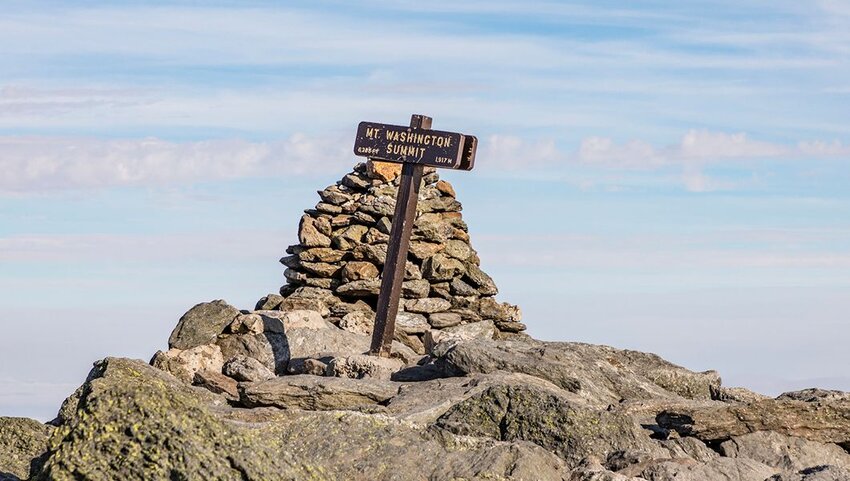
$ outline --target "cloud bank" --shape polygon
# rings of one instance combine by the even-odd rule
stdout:
[[[154,138],[119,140],[84,138],[20,137],[11,136],[0,137],[0,192],[11,193],[52,191],[70,189],[83,189],[138,185],[155,186],[203,181],[252,177],[308,174],[335,167],[343,167],[349,157],[350,148],[348,139],[310,137],[302,134],[294,134],[285,140],[272,142],[250,142],[242,140],[216,140],[185,142],[172,142]]]
[[[294,134],[283,141],[253,142],[242,140],[218,140],[175,142],[155,138],[129,139],[66,138],[31,136],[0,136],[0,193],[46,192],[73,189],[86,189],[122,186],[156,186],[242,178],[320,174],[330,169],[346,169],[353,160],[350,136],[313,136]],[[526,171],[555,172],[576,164],[612,171],[653,170],[672,167],[681,169],[683,186],[692,191],[704,191],[719,187],[702,172],[704,166],[726,162],[739,162],[756,159],[813,159],[836,158],[850,155],[850,147],[838,141],[802,141],[793,146],[751,139],[746,133],[727,133],[704,130],[689,130],[676,145],[656,146],[644,140],[633,140],[619,143],[608,137],[593,136],[582,139],[575,151],[560,150],[554,139],[527,140],[512,135],[493,135],[484,140],[479,153],[480,163],[486,173],[521,168]]]

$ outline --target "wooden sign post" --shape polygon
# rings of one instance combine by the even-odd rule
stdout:
[[[473,168],[477,144],[477,137],[456,133],[431,130],[432,118],[422,115],[411,115],[410,127],[364,122],[359,123],[354,149],[355,155],[363,156],[380,161],[403,163],[402,171],[385,263],[382,274],[382,280],[370,350],[370,354],[385,357],[389,356],[395,328],[395,323],[407,258],[410,238],[413,225],[424,166],[468,170]]]

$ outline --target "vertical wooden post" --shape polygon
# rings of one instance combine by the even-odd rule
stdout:
[[[390,355],[402,285],[404,278],[410,238],[413,225],[424,166],[422,164],[404,163],[402,169],[394,216],[392,222],[386,260],[383,268],[381,288],[377,306],[375,322],[370,350],[370,354],[385,357]],[[411,115],[410,128],[431,129],[432,118],[422,115]]]

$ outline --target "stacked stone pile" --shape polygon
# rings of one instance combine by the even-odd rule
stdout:
[[[301,219],[298,230],[298,243],[289,247],[280,262],[287,267],[284,273],[287,283],[280,290],[280,295],[269,295],[260,300],[256,308],[262,310],[312,309],[323,313],[328,321],[346,330],[363,334],[371,334],[395,206],[401,165],[371,161],[358,165],[338,182],[318,192],[320,200],[313,209],[307,209]],[[464,332],[475,332],[484,337],[508,336],[525,331],[518,306],[496,301],[497,288],[492,278],[480,269],[480,259],[471,245],[467,225],[461,214],[462,207],[451,184],[441,179],[433,167],[424,172],[399,306],[396,338],[421,354],[442,336],[451,334],[456,326],[464,325]]]

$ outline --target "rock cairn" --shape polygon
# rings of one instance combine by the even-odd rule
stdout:
[[[382,267],[385,262],[401,169],[399,164],[369,161],[358,165],[338,182],[318,192],[320,200],[313,209],[306,209],[298,228],[298,243],[290,246],[280,261],[286,268],[284,275],[287,282],[280,290],[280,295],[268,295],[258,302],[256,310],[310,309],[321,312],[330,322],[346,330],[362,334],[370,334],[374,324],[375,309],[380,288]],[[459,326],[482,337],[509,337],[525,330],[519,307],[495,300],[498,289],[492,278],[480,269],[480,259],[471,244],[467,225],[461,214],[462,207],[451,184],[440,179],[435,169],[425,168],[411,240],[397,321],[396,339],[421,353]]]

